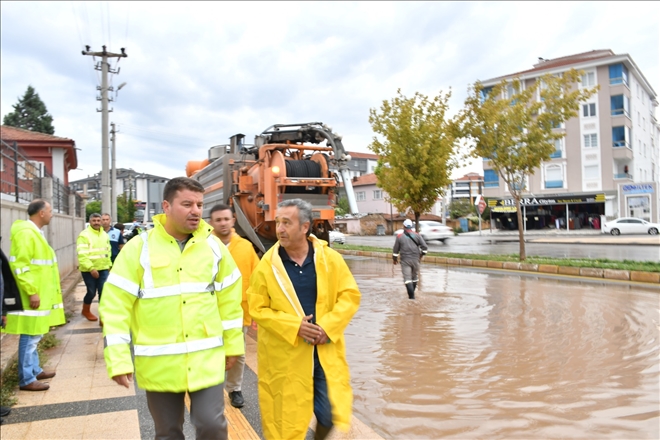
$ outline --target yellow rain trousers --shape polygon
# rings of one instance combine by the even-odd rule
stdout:
[[[297,335],[304,313],[278,252],[279,241],[263,256],[251,278],[248,293],[249,310],[253,319],[258,325],[258,378],[259,400],[265,439],[304,439],[313,413],[313,347]],[[359,307],[360,295],[357,284],[341,255],[328,247],[326,242],[310,235],[314,248],[314,258],[317,277],[316,323],[325,330],[332,343],[317,346],[319,358],[327,380],[329,398],[331,403],[333,424],[345,432],[350,426],[353,399],[349,370],[345,354],[344,331]]]

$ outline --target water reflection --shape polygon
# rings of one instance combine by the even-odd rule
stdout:
[[[357,416],[386,438],[660,438],[658,340],[659,292],[615,285],[589,284],[462,271],[433,266],[423,266],[419,300],[408,301],[398,268],[382,260],[348,260],[363,294],[361,308],[346,332]]]

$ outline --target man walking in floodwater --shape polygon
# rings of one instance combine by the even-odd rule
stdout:
[[[251,277],[248,298],[250,315],[258,325],[258,379],[259,401],[265,439],[301,439],[305,437],[313,411],[317,419],[314,439],[321,440],[328,436],[333,426],[347,431],[350,423],[353,397],[345,351],[344,331],[359,307],[360,293],[351,272],[340,254],[328,247],[326,242],[309,233],[312,225],[312,205],[300,199],[291,199],[278,204],[276,214],[276,230],[278,241],[263,257]]]
[[[423,238],[418,234],[412,230],[414,224],[409,218],[403,221],[404,231],[397,235],[393,250],[393,264],[396,265],[400,258],[402,272],[405,286],[407,290],[408,296],[411,300],[415,299],[415,292],[419,279],[420,261],[427,252],[428,248]]]

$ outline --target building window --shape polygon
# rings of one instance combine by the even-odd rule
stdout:
[[[591,133],[593,134],[587,134],[583,135],[584,143],[584,148],[593,148],[598,147],[597,134],[595,133]]]
[[[549,157],[553,159],[558,158],[562,158],[563,156],[563,138],[559,139],[555,139],[555,151]]]
[[[596,115],[596,104],[594,103],[583,104],[583,117],[595,117]]]
[[[545,189],[559,188],[563,188],[563,170],[561,165],[548,165],[545,169]]]
[[[630,148],[630,129],[626,126],[618,126],[616,127],[612,127],[612,133],[613,147],[618,148],[623,147]]]
[[[599,171],[599,165],[595,164],[597,165],[590,165],[584,166],[584,179],[587,180],[597,180],[600,178]]]
[[[624,84],[628,87],[628,69],[624,64],[620,63],[619,64],[609,65],[609,74],[610,84],[613,85],[620,84]]]
[[[359,192],[355,192],[356,201],[360,202],[361,201],[366,201],[366,192],[364,191],[357,191]]]
[[[383,199],[382,194],[382,190],[374,190],[373,193],[373,199],[376,200],[381,200]]]
[[[580,87],[583,88],[591,87],[595,86],[595,73],[593,72],[588,72],[584,74],[583,73],[581,80]]]
[[[490,170],[486,169],[488,170],[484,170],[484,187],[489,188],[495,187],[499,187],[499,177],[496,171],[491,169]]]
[[[626,95],[616,95],[611,97],[611,115],[614,116],[621,115],[630,116],[629,99]]]
[[[482,104],[485,100],[486,100],[492,91],[493,87],[494,86],[489,86],[491,87],[485,87],[481,90],[480,95],[480,99]]]

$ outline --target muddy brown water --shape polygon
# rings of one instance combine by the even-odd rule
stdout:
[[[618,284],[576,282],[464,271],[429,265],[423,267],[418,300],[407,300],[399,268],[384,260],[346,258],[362,292],[361,307],[346,331],[348,357],[354,394],[354,414],[386,439],[512,438],[660,439],[660,346],[659,337],[660,291]]]

